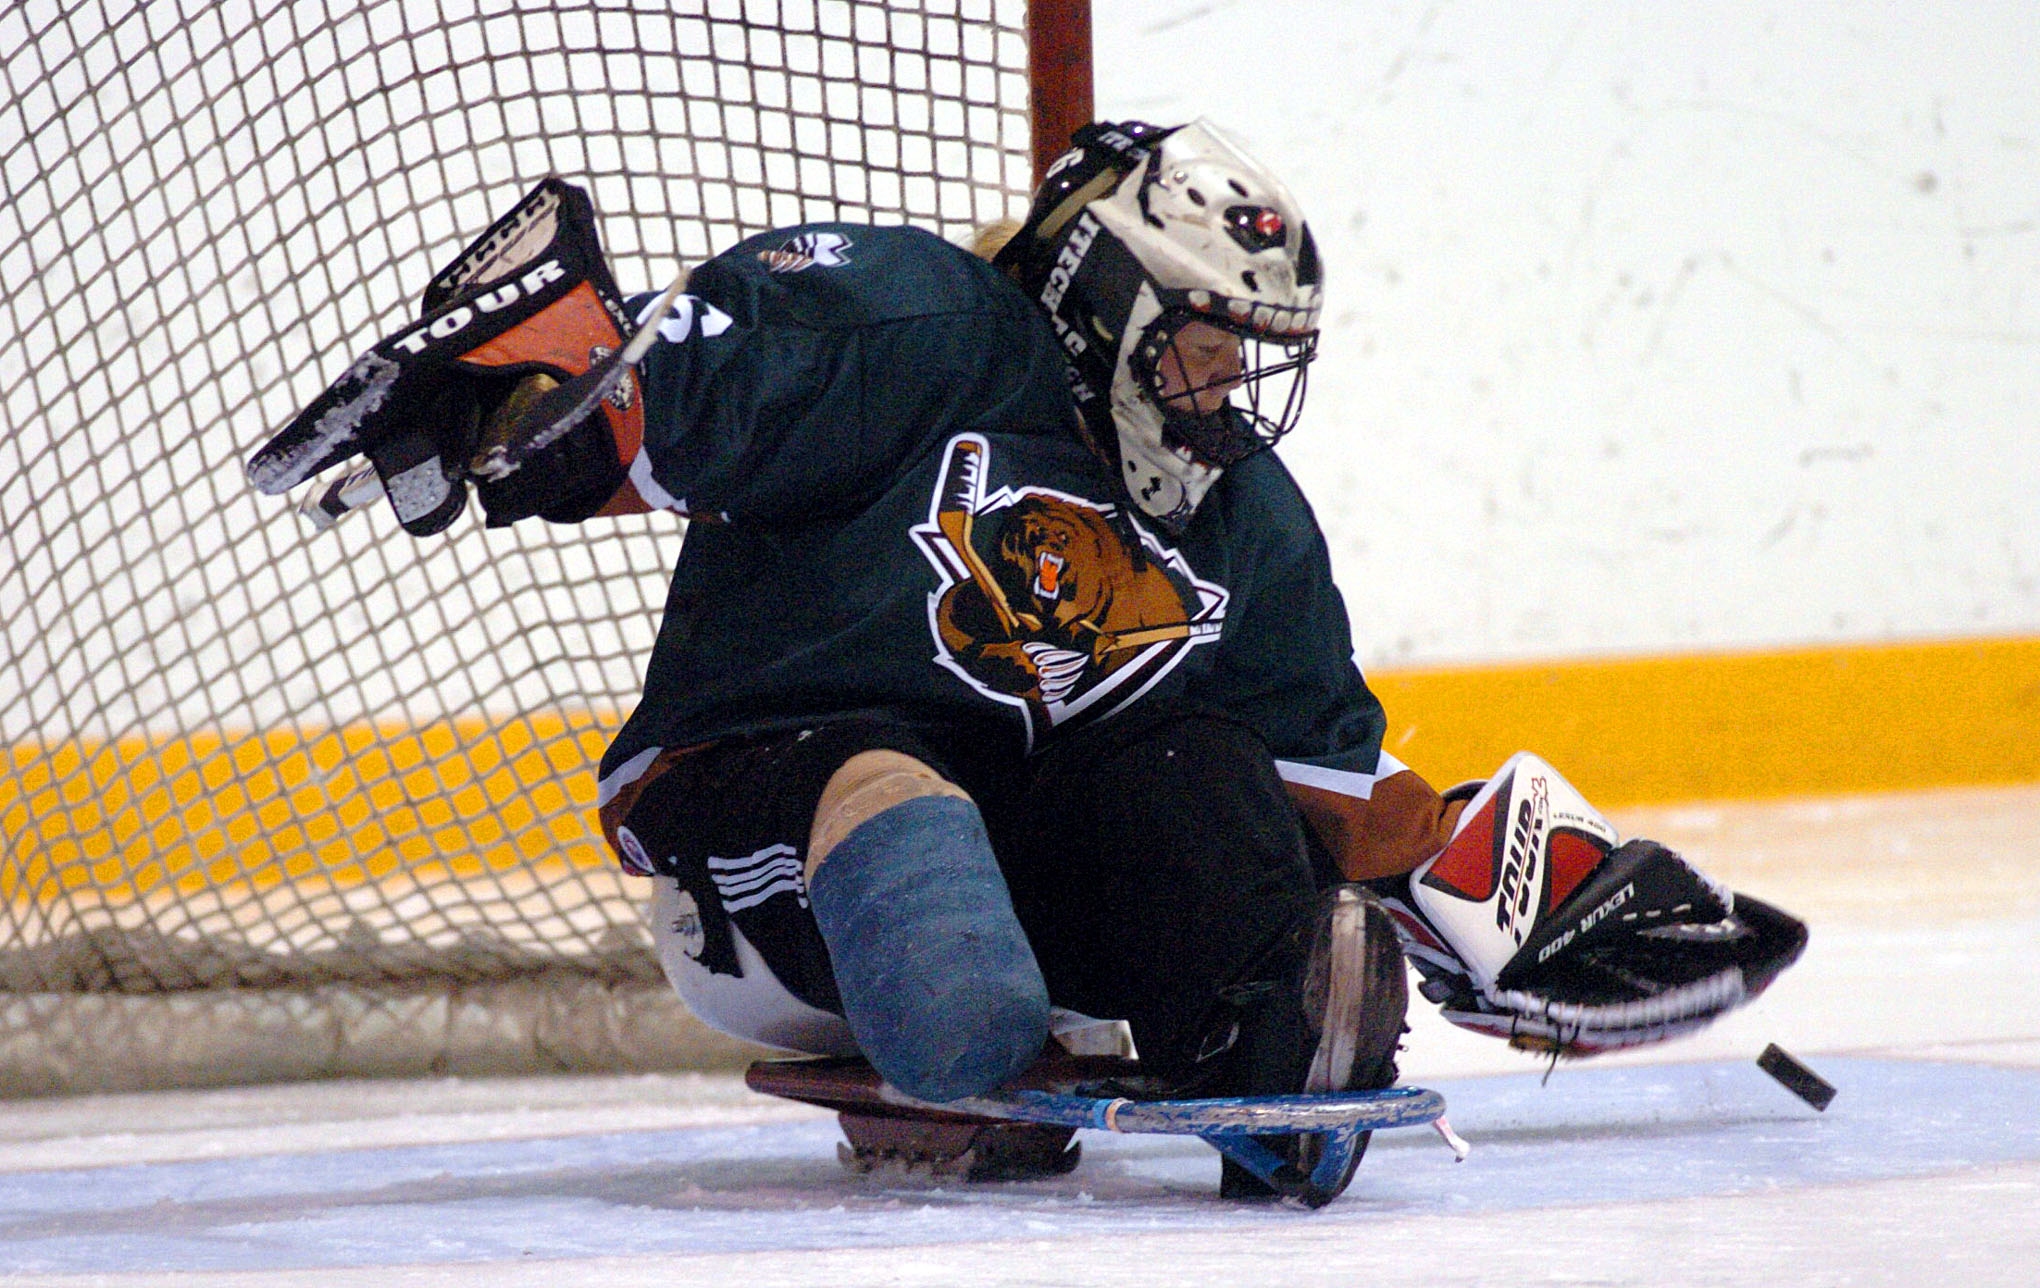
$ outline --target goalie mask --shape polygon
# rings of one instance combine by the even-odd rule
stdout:
[[[1090,425],[1109,419],[1123,485],[1141,510],[1171,527],[1187,521],[1222,470],[1271,445],[1294,425],[1302,407],[1307,367],[1315,350],[1323,276],[1312,236],[1287,188],[1206,122],[1170,129],[1136,123],[1087,125],[1044,182],[1026,222],[995,262],[1016,269],[1022,283],[1047,310],[1072,365],[1073,392]]]

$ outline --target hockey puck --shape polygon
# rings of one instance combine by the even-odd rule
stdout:
[[[1836,1088],[1773,1042],[1767,1046],[1757,1059],[1757,1066],[1817,1111],[1824,1111],[1838,1093]]]

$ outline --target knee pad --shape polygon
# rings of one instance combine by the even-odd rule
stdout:
[[[917,758],[891,749],[872,749],[851,756],[830,776],[816,808],[807,851],[806,874],[809,880],[831,851],[862,823],[894,806],[919,797],[948,797],[970,802],[968,794]]]
[[[847,1020],[862,1052],[886,1080],[914,1097],[939,1102],[981,1093],[1020,1073],[1040,1052],[1048,1038],[1050,1009],[1045,981],[1016,916],[977,808],[960,792],[928,792],[876,810],[840,835],[811,866],[808,896],[829,955]]]

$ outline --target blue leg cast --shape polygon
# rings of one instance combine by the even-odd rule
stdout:
[[[887,808],[862,822],[829,852],[810,880],[810,903],[827,947],[850,1028],[865,1056],[887,1082],[920,1099],[939,1102],[980,1094],[1021,1071],[1039,1054],[1048,1037],[1049,1001],[1041,971],[1025,938],[975,804],[952,796],[921,796]]]

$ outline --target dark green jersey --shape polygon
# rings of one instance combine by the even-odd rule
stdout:
[[[1030,746],[1143,701],[1186,698],[1225,709],[1254,724],[1293,771],[1370,778],[1377,773],[1383,715],[1353,664],[1346,614],[1311,510],[1277,457],[1266,451],[1227,471],[1182,533],[1166,534],[1132,509],[1077,431],[1063,357],[1044,313],[1014,285],[977,258],[917,229],[817,225],[755,237],[699,268],[642,367],[646,442],[631,476],[645,498],[693,514],[638,707],[605,757],[603,779],[629,778],[660,749],[871,711],[928,722],[990,722]]]

